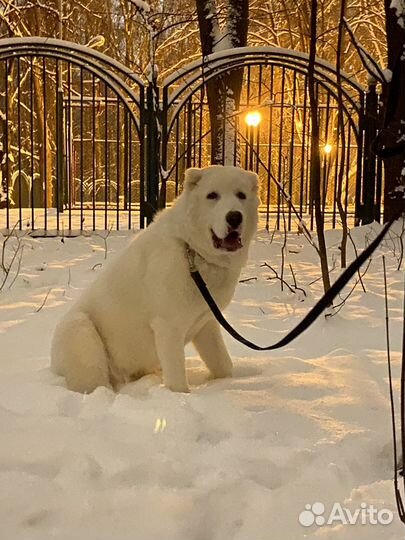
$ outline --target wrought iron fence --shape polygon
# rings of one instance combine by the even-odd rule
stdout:
[[[237,116],[231,120],[237,127],[233,133],[233,144],[239,148],[239,158],[241,166],[258,172],[260,182],[261,210],[266,213],[267,223],[273,215],[278,229],[283,211],[283,198],[274,178],[281,183],[302,215],[308,215],[312,226],[312,196],[310,182],[310,164],[311,138],[305,75],[282,67],[270,65],[265,68],[261,66],[248,66],[245,70],[242,99]],[[209,164],[211,157],[210,130],[208,108],[203,86],[189,98],[175,114],[167,140],[167,201],[173,200],[181,188],[185,169],[191,166],[203,166]],[[337,185],[342,137],[339,133],[336,99],[322,86],[318,85],[319,118],[321,134],[322,187],[325,213],[330,215],[333,227],[337,221]],[[362,138],[358,127],[361,115],[361,100],[357,108],[349,108],[344,134],[346,157],[344,163],[344,206],[347,213],[354,215],[356,210],[356,187],[359,181],[358,154],[362,152]],[[291,228],[291,208],[286,208],[288,227]]]
[[[40,234],[63,231],[67,234],[85,230],[143,227],[160,205],[169,204],[182,189],[184,170],[188,167],[209,165],[211,158],[211,130],[205,84],[225,71],[243,68],[243,89],[239,110],[226,119],[241,166],[258,172],[260,182],[261,208],[269,227],[293,226],[292,210],[286,207],[277,182],[282,185],[301,215],[307,216],[312,227],[312,192],[310,180],[310,119],[307,92],[307,57],[300,53],[272,48],[242,49],[217,55],[212,60],[193,63],[166,79],[160,87],[145,84],[125,67],[104,55],[78,45],[41,38],[0,40],[0,164],[3,198],[0,213],[0,229],[29,228]],[[316,66],[318,106],[321,137],[323,204],[332,226],[337,225],[337,182],[340,165],[344,172],[343,201],[346,212],[358,220],[380,217],[382,165],[372,157],[368,148],[377,128],[377,100],[374,88],[368,94],[347,76],[343,76],[344,134],[340,133],[337,118],[338,97],[333,67],[319,60]],[[346,146],[342,161],[342,140]]]
[[[76,45],[38,38],[3,40],[0,46],[1,167],[1,182],[3,194],[3,208],[0,212],[0,228],[11,229],[17,222],[20,229],[28,227],[38,232],[129,227],[141,225],[139,208],[145,188],[144,166],[143,83],[124,67],[101,54]]]

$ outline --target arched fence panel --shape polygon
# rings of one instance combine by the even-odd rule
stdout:
[[[215,54],[200,62],[195,62],[169,77],[164,84],[163,107],[166,114],[165,131],[166,138],[163,143],[163,165],[166,171],[166,197],[168,203],[181,190],[184,170],[190,166],[205,166],[211,162],[211,129],[208,103],[205,89],[207,81],[219,79],[225,73],[243,69],[242,93],[238,110],[223,118],[223,132],[228,139],[222,146],[223,152],[227,145],[234,145],[233,162],[258,173],[260,182],[261,210],[266,216],[267,226],[281,227],[283,220],[290,230],[293,222],[291,209],[285,202],[277,183],[281,184],[302,216],[307,216],[313,226],[313,199],[310,173],[311,139],[311,125],[308,92],[308,58],[305,54],[268,47],[253,49],[238,49]],[[324,211],[332,226],[339,223],[338,200],[338,180],[341,166],[343,170],[342,201],[344,210],[357,224],[366,213],[374,215],[379,206],[378,189],[368,208],[364,207],[364,193],[369,192],[369,185],[381,183],[381,177],[376,176],[377,168],[365,172],[364,161],[369,152],[364,143],[364,132],[367,127],[365,115],[365,101],[368,96],[360,85],[342,72],[342,108],[344,116],[344,132],[340,133],[338,122],[338,107],[339,101],[335,68],[328,63],[318,60],[315,67],[316,92],[318,100],[318,117],[320,128],[321,176]]]
[[[99,229],[140,227],[144,225],[143,211],[145,192],[144,161],[144,123],[143,119],[144,85],[128,69],[104,55],[80,46],[57,40],[37,38],[0,40],[0,126],[1,148],[1,228],[33,229],[38,234],[64,233]]]

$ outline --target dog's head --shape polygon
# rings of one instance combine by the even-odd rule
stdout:
[[[186,170],[184,194],[187,200],[189,223],[193,230],[193,236],[196,240],[200,249],[211,255],[236,253],[244,247],[247,247],[257,228],[258,192],[258,179],[256,174],[237,167],[215,165],[203,169],[193,168]]]

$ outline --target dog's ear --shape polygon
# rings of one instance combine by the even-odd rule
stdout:
[[[245,173],[247,177],[249,182],[250,182],[251,188],[254,193],[257,193],[258,191],[258,176],[256,173],[249,171],[245,171]]]
[[[203,169],[201,168],[190,168],[186,170],[185,175],[185,179],[184,188],[187,190],[192,190],[198,184],[202,177],[203,173]]]

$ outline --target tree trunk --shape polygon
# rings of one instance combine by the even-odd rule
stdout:
[[[37,189],[34,184],[37,180],[32,179],[32,189],[36,190],[35,201],[43,200],[47,208],[52,207],[54,202],[53,192],[54,192],[52,180],[52,153],[50,143],[51,136],[45,111],[45,107],[44,88],[42,80],[42,73],[36,74],[34,71],[34,97],[35,109],[37,117],[38,139],[38,147],[40,150],[39,169],[39,180],[42,184],[41,189]],[[40,196],[45,193],[46,186],[46,200]],[[38,69],[42,71],[42,67]]]
[[[34,179],[32,179],[32,189],[34,189],[36,194],[41,195],[46,193],[46,201],[43,197],[44,204],[48,209],[56,204],[54,198],[54,188],[52,178],[52,153],[50,141],[51,141],[51,130],[49,129],[48,120],[46,112],[47,105],[44,85],[47,84],[46,76],[43,78],[43,65],[39,64],[38,69],[39,73],[34,72],[34,101],[37,118],[38,134],[38,148],[42,151],[39,162],[41,186],[34,185]],[[36,35],[41,35],[41,12],[40,7],[37,2],[33,11],[33,17],[32,26]],[[41,198],[34,195],[36,200],[40,202]],[[43,188],[38,190],[37,187]]]
[[[383,87],[383,97],[385,114],[384,127],[378,138],[377,151],[384,159],[385,176],[384,199],[384,221],[387,221],[404,208],[405,161],[405,56],[403,52],[405,48],[405,28],[399,24],[398,14],[395,10],[390,8],[391,0],[385,0],[386,25],[388,64],[388,68],[392,73],[392,80]]]
[[[243,69],[234,69],[221,74],[207,81],[206,85],[211,127],[211,163],[216,164],[220,163],[233,164],[238,162],[238,141],[236,140],[238,128],[238,119],[235,113],[239,108],[243,77]],[[249,9],[248,0],[228,0],[228,11],[226,28],[225,32],[221,32],[214,0],[196,0],[201,44],[203,58],[219,50],[245,46],[247,41]]]
[[[311,125],[311,158],[310,177],[312,194],[314,203],[315,217],[318,240],[318,251],[320,259],[323,284],[325,294],[330,288],[330,281],[325,237],[324,232],[324,220],[321,190],[321,177],[320,154],[319,146],[320,138],[318,116],[318,101],[316,89],[315,72],[316,45],[317,37],[317,0],[312,0],[311,9],[311,26],[310,37],[311,35],[308,75],[308,89],[310,105]]]
[[[344,178],[344,173],[346,162],[346,143],[344,117],[343,102],[343,89],[341,77],[343,42],[343,25],[346,9],[346,0],[341,0],[337,47],[336,62],[337,85],[338,95],[338,142],[340,142],[340,153],[338,179],[337,194],[336,198],[339,215],[342,223],[341,256],[341,267],[346,269],[346,257],[348,232],[347,217],[345,209],[342,201]]]
[[[6,121],[6,112],[4,108],[2,112],[3,114],[0,119],[0,169],[1,175],[0,198],[0,209],[6,208],[10,201],[9,201],[7,196],[8,192],[9,180],[7,173],[9,170],[9,162],[10,142],[7,136],[7,131],[9,128]],[[7,85],[12,72],[14,62],[12,58],[8,63],[6,77]],[[9,103],[6,104],[6,100],[4,98],[4,103],[5,107],[9,107]]]

